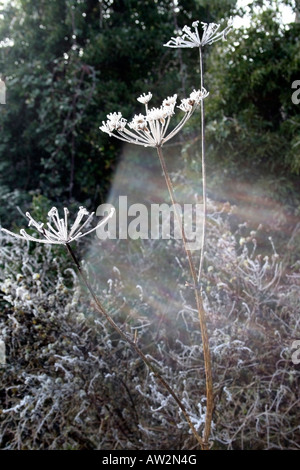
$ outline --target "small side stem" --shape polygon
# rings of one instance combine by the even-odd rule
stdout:
[[[97,297],[92,287],[88,281],[74,252],[69,244],[66,244],[66,247],[71,257],[75,264],[81,279],[91,295],[92,298],[99,313],[105,317],[105,318],[115,331],[121,336],[123,340],[127,342],[131,347],[139,356],[148,367],[154,375],[160,382],[168,392],[173,398],[181,410],[193,434],[202,448],[205,444],[197,432],[182,402],[176,394],[165,380],[158,371],[151,363],[134,341],[123,332],[109,315]]]
[[[201,151],[202,173],[202,184],[203,206],[203,216],[202,235],[201,246],[199,267],[198,274],[198,283],[200,283],[203,268],[204,256],[204,252],[206,240],[206,230],[207,208],[207,199],[206,176],[205,148],[205,119],[204,104],[204,100],[201,100],[200,110],[201,114]],[[200,81],[201,91],[204,85],[203,66],[203,59],[202,48],[200,45],[199,50],[200,76]]]
[[[213,408],[213,390],[212,369],[206,321],[206,317],[201,294],[198,288],[198,281],[194,261],[193,261],[191,252],[188,248],[187,241],[181,217],[177,210],[177,205],[174,193],[173,185],[168,172],[161,147],[157,147],[157,151],[169,193],[171,201],[174,207],[175,214],[181,229],[182,238],[184,247],[187,257],[194,286],[195,297],[199,320],[203,346],[203,352],[205,368],[206,382],[206,397],[207,401],[204,434],[203,438],[204,444],[202,448],[206,451],[209,447],[208,441],[210,436]]]

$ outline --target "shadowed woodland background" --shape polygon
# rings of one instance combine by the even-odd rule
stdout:
[[[10,205],[30,203],[33,194],[41,194],[57,204],[74,199],[94,207],[104,200],[120,153],[119,142],[102,134],[98,129],[108,113],[119,110],[129,119],[138,109],[136,99],[142,92],[152,91],[156,106],[168,95],[176,93],[181,97],[187,95],[193,87],[199,87],[197,57],[194,50],[172,50],[162,46],[177,30],[195,19],[208,22],[219,22],[232,16],[236,2],[232,0],[220,1],[182,1],[176,8],[172,1],[64,1],[36,2],[26,0],[9,3],[3,10],[0,26],[1,51],[0,58],[0,71],[6,82],[8,106],[1,106],[0,122],[1,134],[0,153],[1,173],[0,185],[1,197]],[[236,30],[231,34],[228,42],[206,48],[206,70],[205,83],[211,94],[206,106],[207,117],[208,161],[212,175],[221,168],[225,174],[248,181],[264,175],[276,182],[281,196],[289,203],[295,203],[294,185],[298,183],[299,165],[299,109],[291,100],[291,83],[299,78],[299,23],[293,23],[284,29],[275,12],[276,2],[265,2],[266,10],[257,18],[254,14],[249,30]],[[7,211],[5,204],[1,204],[1,222]],[[259,5],[263,2],[251,2]]]

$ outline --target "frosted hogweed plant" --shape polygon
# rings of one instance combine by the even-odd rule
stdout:
[[[164,144],[174,137],[183,127],[198,107],[209,94],[202,86],[200,90],[194,90],[188,98],[183,99],[178,107],[184,114],[182,118],[175,128],[168,133],[171,118],[175,113],[175,108],[177,100],[176,94],[164,100],[160,108],[155,108],[149,109],[148,105],[152,97],[151,92],[141,95],[138,99],[139,102],[145,105],[145,115],[141,114],[135,115],[132,121],[127,123],[120,112],[109,113],[107,121],[102,123],[100,130],[125,142],[141,146],[156,148],[157,152],[171,200],[175,211],[175,215],[181,228],[181,232],[183,243],[189,266],[190,273],[192,278],[196,304],[199,320],[203,346],[206,378],[206,395],[207,409],[205,422],[203,439],[198,436],[198,440],[203,450],[209,449],[209,439],[212,417],[212,404],[213,400],[212,395],[212,372],[207,329],[203,301],[199,287],[196,268],[192,256],[191,252],[187,244],[187,240],[176,200],[172,181],[169,174],[162,150]]]
[[[182,36],[173,37],[163,46],[173,48],[198,48],[199,52],[200,82],[201,89],[204,87],[203,58],[203,48],[220,40],[226,40],[228,34],[232,28],[232,22],[230,18],[227,26],[222,30],[220,32],[221,25],[214,23],[207,23],[201,22],[203,31],[201,36],[199,32],[199,21],[194,21],[192,24],[193,31],[189,26],[185,26],[182,30],[183,34]],[[200,282],[201,274],[203,266],[206,230],[207,203],[206,188],[206,176],[205,153],[205,124],[204,103],[202,100],[201,105],[201,131],[202,175],[203,214],[203,224],[202,243],[200,255],[200,260],[198,274],[198,282]]]
[[[201,89],[204,88],[203,59],[203,48],[220,40],[226,40],[228,34],[232,27],[231,19],[225,28],[220,31],[221,24],[201,22],[202,28],[202,36],[199,32],[199,21],[194,21],[192,24],[193,31],[190,26],[184,26],[181,36],[173,37],[164,46],[172,48],[198,48],[199,52],[200,82]],[[205,123],[204,102],[202,99],[200,104],[201,118],[201,150],[202,182],[203,215],[202,238],[200,252],[200,258],[198,272],[194,280],[196,288],[200,291],[198,295],[203,306],[201,282],[203,266],[206,234],[207,204],[206,177],[205,146]],[[206,330],[205,311],[200,318],[200,325],[202,331],[203,344],[206,375],[206,389],[207,403],[204,436],[204,441],[208,442],[211,430],[211,426],[213,409],[213,388],[210,353],[208,343],[208,338],[203,336],[207,336]],[[193,268],[196,271],[195,265]]]
[[[76,267],[80,277],[90,294],[94,302],[96,309],[107,321],[110,325],[121,337],[139,356],[156,378],[173,398],[181,410],[192,432],[202,447],[203,442],[198,434],[195,427],[190,418],[183,403],[174,391],[165,380],[157,369],[152,365],[150,361],[136,344],[136,340],[130,337],[120,329],[101,303],[91,285],[86,275],[82,269],[80,263],[71,247],[71,243],[78,240],[94,231],[107,223],[110,218],[114,215],[115,209],[112,208],[108,215],[97,224],[94,228],[83,231],[93,219],[94,213],[89,213],[85,208],[80,207],[73,225],[69,228],[68,218],[69,212],[67,208],[64,208],[64,216],[60,218],[57,208],[53,207],[48,213],[48,219],[47,223],[39,222],[34,219],[28,211],[26,215],[29,221],[28,226],[34,228],[42,237],[38,238],[31,235],[25,229],[21,229],[19,234],[14,233],[2,227],[0,230],[14,238],[21,239],[28,242],[34,242],[46,244],[64,245],[71,257]],[[87,219],[83,222],[84,216]]]

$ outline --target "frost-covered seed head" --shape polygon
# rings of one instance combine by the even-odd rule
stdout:
[[[148,109],[148,102],[153,97],[151,93],[141,95],[137,100],[145,105],[145,115],[141,114],[135,115],[131,122],[126,126],[126,120],[122,117],[121,113],[112,113],[107,116],[107,122],[100,126],[100,130],[114,136],[120,140],[133,144],[154,147],[160,147],[178,133],[190,117],[197,107],[201,100],[208,96],[208,92],[203,88],[202,90],[194,90],[188,99],[182,101],[180,108],[185,114],[181,120],[171,132],[167,133],[171,118],[174,114],[177,98],[176,94],[165,99],[159,108],[155,107]]]
[[[84,207],[80,207],[74,223],[69,230],[68,225],[68,218],[69,212],[67,208],[64,209],[64,217],[60,218],[57,208],[53,207],[48,213],[48,220],[47,224],[41,223],[34,220],[30,213],[26,213],[26,216],[29,220],[28,227],[33,226],[44,238],[37,238],[29,234],[23,229],[20,230],[20,235],[14,233],[6,229],[0,229],[4,232],[7,233],[16,238],[20,238],[29,241],[50,244],[68,244],[75,240],[87,235],[95,230],[102,225],[106,224],[107,220],[113,216],[115,210],[113,208],[109,215],[104,219],[94,228],[83,233],[83,229],[88,226],[93,217],[94,213],[89,213]],[[85,221],[82,223],[83,217],[87,217]]]
[[[202,27],[203,31],[201,39],[200,37],[198,27],[200,21],[194,21],[192,24],[193,31],[189,26],[184,26],[182,30],[183,34],[182,36],[172,37],[170,41],[164,45],[167,47],[176,48],[185,48],[204,47],[205,45],[209,45],[219,40],[226,40],[227,35],[232,28],[232,20],[230,19],[227,26],[224,30],[219,32],[220,24],[212,23],[207,23],[201,22]]]
[[[177,94],[172,95],[174,96],[169,97],[163,101],[162,106],[165,107],[169,107],[173,109],[173,111],[176,104],[177,98]]]
[[[148,104],[148,102],[152,99],[152,95],[150,91],[149,93],[145,94],[144,92],[140,97],[137,98],[137,102],[138,101],[143,104]]]
[[[147,123],[146,118],[144,115],[140,114],[139,115],[135,115],[133,119],[128,125],[128,126],[134,130],[138,131],[139,130],[146,130],[147,128]]]

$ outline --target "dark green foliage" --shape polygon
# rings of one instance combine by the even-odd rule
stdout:
[[[226,49],[215,48],[209,60],[209,72],[206,78],[213,95],[207,106],[210,122],[208,135],[212,153],[225,164],[232,160],[249,175],[255,178],[262,172],[293,178],[300,170],[299,124],[299,105],[292,103],[292,83],[299,78],[300,52],[299,43],[300,23],[291,23],[287,29],[281,23],[274,9],[268,9],[253,17],[252,25],[247,29],[233,32]]]
[[[197,19],[204,21],[219,21],[230,16],[235,6],[235,1],[180,1],[177,9],[171,0],[151,1],[132,0],[75,2],[70,0],[42,2],[37,3],[32,0],[21,0],[5,7],[5,16],[0,22],[0,37],[13,39],[14,47],[1,47],[0,70],[7,82],[7,106],[0,106],[0,190],[3,206],[8,207],[10,201],[23,207],[30,199],[28,192],[37,190],[56,203],[74,199],[82,201],[93,208],[105,198],[120,150],[120,143],[99,131],[99,126],[111,111],[121,111],[127,119],[140,110],[136,97],[149,90],[154,94],[153,105],[158,105],[163,98],[176,92],[183,97],[194,87],[199,87],[197,50],[164,49],[163,44],[179,29]],[[209,162],[223,166],[232,174],[256,177],[257,173],[270,172],[296,184],[300,167],[299,122],[299,107],[292,102],[292,81],[299,79],[299,23],[291,24],[287,30],[281,26],[273,9],[254,17],[249,29],[232,32],[226,43],[221,42],[205,48],[206,68],[205,85],[211,94],[206,103]],[[194,119],[189,126],[198,130],[198,120]]]
[[[104,198],[119,151],[119,143],[100,133],[99,126],[109,112],[120,110],[128,118],[139,109],[136,99],[142,92],[152,91],[157,103],[168,94],[184,91],[186,86],[198,86],[194,73],[197,57],[190,54],[193,65],[190,69],[188,59],[184,66],[180,54],[162,46],[174,34],[174,30],[198,18],[202,20],[217,20],[219,16],[229,15],[236,1],[220,2],[194,2],[187,0],[179,2],[179,8],[175,8],[171,0],[150,1],[140,0],[75,2],[71,0],[55,0],[37,3],[32,0],[20,0],[6,6],[0,24],[0,37],[12,40],[13,46],[1,48],[0,61],[0,70],[6,81],[7,89],[7,105],[1,106],[0,123],[1,136],[0,147],[0,186],[4,194],[17,190],[23,192],[39,190],[53,201],[75,198],[93,206]]]

